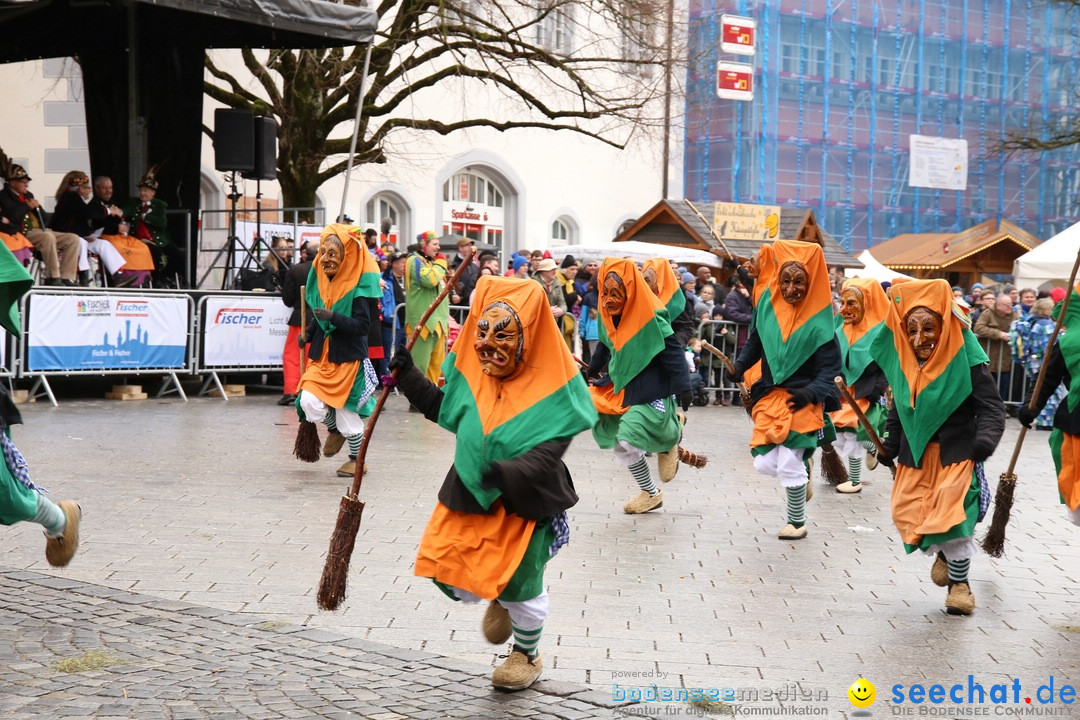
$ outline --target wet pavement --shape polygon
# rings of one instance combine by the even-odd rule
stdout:
[[[572,541],[547,567],[551,612],[543,636],[544,682],[522,694],[492,692],[487,676],[506,648],[487,645],[478,631],[483,608],[451,602],[427,581],[412,577],[412,559],[454,449],[452,437],[392,397],[376,431],[361,496],[366,505],[351,568],[347,600],[336,614],[318,611],[314,597],[339,500],[349,480],[335,477],[343,456],[306,465],[291,458],[296,416],[263,394],[226,402],[205,398],[117,403],[101,400],[61,400],[60,407],[24,406],[25,425],[14,432],[36,481],[53,490],[54,499],[75,497],[85,511],[82,549],[68,568],[56,571],[45,564],[40,529],[26,524],[0,530],[0,717],[338,718],[695,716],[707,711],[677,695],[684,688],[729,700],[709,707],[762,717],[796,714],[844,718],[855,712],[846,690],[861,674],[878,686],[873,715],[1064,712],[1062,687],[1080,683],[1079,533],[1059,507],[1045,433],[1029,433],[1017,472],[1020,479],[1005,559],[976,558],[970,573],[978,610],[968,619],[943,613],[944,590],[929,582],[929,558],[905,556],[889,517],[887,469],[864,474],[868,487],[859,495],[843,496],[822,485],[808,507],[809,537],[799,542],[778,541],[784,503],[778,486],[754,472],[748,451],[749,421],[740,409],[692,408],[684,445],[711,456],[706,469],[681,468],[658,511],[631,518],[620,509],[636,490],[627,472],[583,434],[566,456],[582,500],[570,513]],[[911,702],[911,685],[969,686],[984,686],[987,704]],[[992,485],[1005,467],[1019,426],[1010,420],[1004,441],[986,469]],[[1055,703],[1043,705],[1038,690],[1053,676]],[[1008,703],[990,703],[994,684],[1008,684]],[[617,706],[613,698],[653,700]]]

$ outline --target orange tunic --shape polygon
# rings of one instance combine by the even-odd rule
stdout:
[[[1080,505],[1080,463],[1080,439],[1068,433],[1062,433],[1063,440],[1060,452],[1061,468],[1058,478],[1058,488],[1063,499],[1070,511],[1075,511]]]
[[[0,232],[0,237],[9,250],[14,253],[19,250],[28,249],[32,250],[33,246],[25,236],[20,232],[11,234]]]
[[[494,501],[491,514],[474,514],[450,510],[441,503],[437,504],[422,538],[416,561],[414,573],[469,592],[483,599],[494,600],[506,588],[522,560],[533,534],[536,522],[505,511],[500,501]]]
[[[624,405],[624,400],[625,390],[615,393],[611,384],[604,386],[590,386],[589,389],[590,394],[598,413],[609,415],[621,415],[626,413],[630,409]]]
[[[893,521],[904,543],[917,546],[924,535],[942,534],[966,521],[965,498],[972,486],[973,460],[968,460],[941,467],[939,443],[932,442],[927,444],[921,460],[922,468],[914,468],[898,463],[891,496],[891,502]]]
[[[807,434],[815,433],[824,426],[823,412],[820,404],[807,405],[793,413],[787,404],[791,394],[783,387],[775,387],[755,403],[751,413],[754,423],[750,444],[752,448],[770,444],[782,445],[792,432]]]
[[[841,409],[830,413],[830,417],[833,423],[836,428],[857,429],[859,426],[859,421],[852,407],[845,401],[842,405]],[[870,402],[868,398],[856,398],[856,402],[859,408],[865,415],[869,410],[870,406]],[[854,396],[853,389],[849,386],[848,391]]]
[[[302,376],[299,387],[315,395],[328,406],[334,408],[343,408],[353,389],[361,364],[360,360],[341,363],[333,363],[328,360],[330,342],[328,337],[324,342],[322,355],[318,360],[309,362]]]
[[[123,257],[125,261],[124,269],[135,271],[151,271],[155,269],[151,252],[147,244],[139,239],[129,235],[121,235],[102,235],[102,239],[107,240]]]

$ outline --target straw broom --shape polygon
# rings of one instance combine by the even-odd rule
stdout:
[[[320,442],[316,423],[306,420],[300,422],[294,445],[294,455],[299,459],[305,462],[313,463],[318,461],[320,453]],[[307,327],[306,286],[302,285],[300,289],[301,333],[306,333]],[[306,365],[307,347],[306,343],[301,350],[300,363],[300,372],[302,377]]]
[[[877,449],[879,461],[883,462],[891,471],[894,478],[896,473],[896,467],[893,461],[884,459],[886,455],[883,444],[872,426],[848,389],[842,377],[836,376],[834,381],[843,398],[850,406],[864,430]]]
[[[1009,522],[1014,499],[1015,485],[1018,479],[1014,472],[1028,428],[1022,426],[1007,469],[999,478],[994,500],[994,511],[990,527],[980,545],[989,556],[1000,559],[1004,550],[1006,527]],[[1046,350],[1032,393],[1029,410],[1034,410],[1042,387],[1046,371],[1065,317],[1076,280],[1077,273],[1080,266],[1080,254],[1078,254],[1072,269],[1065,297]]]
[[[353,483],[348,493],[341,498],[337,520],[332,536],[317,595],[318,606],[324,610],[336,610],[345,597],[349,564],[360,525],[364,504],[358,497],[361,486],[366,455],[375,426],[392,386],[389,382],[383,387],[369,420],[356,460]],[[464,255],[460,264],[435,300],[426,310],[417,323],[405,346],[406,351],[411,351],[422,329],[432,314],[448,295],[471,263],[473,250],[469,248]],[[397,369],[391,371],[391,378],[397,378]]]

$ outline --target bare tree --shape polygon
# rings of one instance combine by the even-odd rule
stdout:
[[[999,150],[1007,154],[1026,151],[1047,151],[1080,144],[1080,115],[1075,114],[1070,118],[1067,113],[1050,120],[1043,125],[1010,133],[1001,139]],[[1049,0],[1050,3],[1067,8],[1067,11],[1080,12],[1080,0]],[[1080,84],[1073,88],[1074,94],[1074,105],[1080,102]]]
[[[664,4],[643,0],[382,0],[377,9],[379,20],[363,102],[363,117],[354,163],[385,163],[394,152],[394,135],[423,131],[445,135],[468,128],[544,128],[576,132],[621,149],[637,129],[659,129],[663,123],[665,40]],[[313,206],[319,186],[345,169],[365,49],[359,48],[291,51],[240,51],[250,78],[228,73],[208,53],[206,94],[225,105],[275,117],[279,126],[278,177],[286,206]],[[412,117],[410,110],[417,98],[456,82],[464,89],[495,89],[502,97],[494,112],[471,118],[467,108],[439,117]],[[346,0],[347,4],[362,5],[362,0]]]

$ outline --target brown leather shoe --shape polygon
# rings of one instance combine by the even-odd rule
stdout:
[[[662,506],[663,498],[663,491],[661,490],[654,496],[650,496],[648,492],[642,491],[634,498],[629,501],[624,507],[624,512],[628,514],[641,514]]]
[[[946,610],[948,614],[967,616],[971,615],[975,607],[975,600],[973,595],[967,582],[957,582],[949,584],[949,589],[946,600]]]
[[[58,503],[59,508],[64,512],[66,519],[66,524],[63,536],[56,538],[47,538],[45,553],[47,561],[54,567],[64,567],[69,564],[78,549],[79,541],[79,530],[81,518],[81,507],[73,500],[63,500]]]
[[[330,457],[338,453],[345,443],[345,437],[339,432],[335,431],[331,431],[327,436],[323,446],[323,456]]]
[[[948,586],[949,581],[947,561],[942,553],[939,551],[931,569],[930,576],[935,585],[942,587]]]
[[[495,669],[492,675],[492,685],[496,688],[507,691],[516,691],[528,688],[538,679],[542,671],[542,660],[539,654],[530,660],[522,651],[514,649],[504,663]]]
[[[493,599],[489,604],[482,621],[482,629],[485,639],[492,644],[503,644],[509,639],[512,633],[512,624],[507,609]]]

